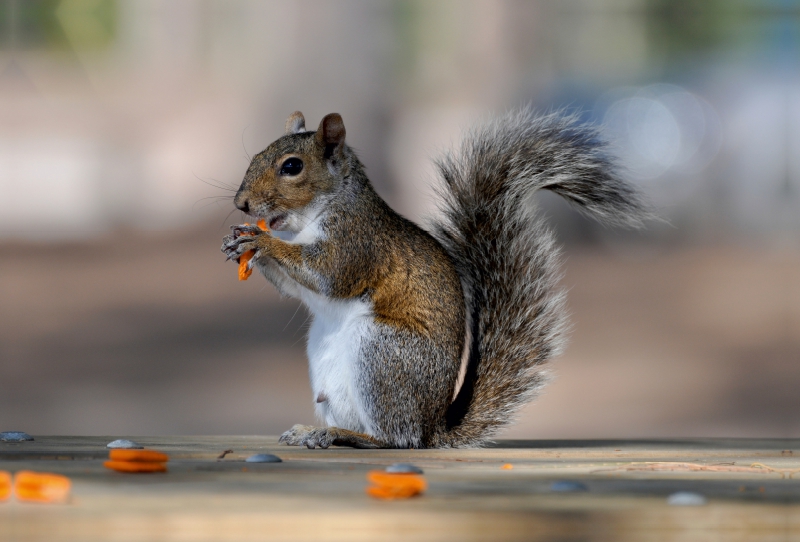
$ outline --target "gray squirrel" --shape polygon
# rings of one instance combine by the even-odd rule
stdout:
[[[268,231],[246,224],[235,226],[223,240],[222,251],[235,262],[248,251],[256,251],[250,262],[284,295],[301,299],[313,315],[307,347],[311,385],[318,415],[328,427],[296,425],[279,437],[281,442],[313,448],[340,445],[362,448],[438,448],[480,446],[512,420],[520,408],[537,395],[548,380],[548,361],[562,351],[566,331],[565,294],[558,286],[559,250],[551,232],[536,213],[530,198],[539,189],[551,190],[604,223],[638,227],[650,216],[636,191],[621,179],[599,131],[574,116],[555,113],[539,116],[528,108],[511,112],[470,131],[457,154],[447,155],[436,163],[444,181],[442,215],[429,233],[392,210],[372,187],[355,152],[346,145],[343,118],[335,112],[324,117],[316,132],[306,131],[304,116],[296,111],[286,121],[285,134],[253,158],[233,202],[238,209],[267,223]],[[466,359],[464,382],[455,394],[462,358]]]

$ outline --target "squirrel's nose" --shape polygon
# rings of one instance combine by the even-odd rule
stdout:
[[[248,200],[244,199],[246,200],[234,202],[237,208],[245,213],[249,213],[249,205]]]

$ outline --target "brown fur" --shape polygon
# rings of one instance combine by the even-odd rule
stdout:
[[[288,152],[275,157],[269,157],[258,155],[249,168],[246,177],[249,183],[249,191],[237,193],[237,198],[246,197],[250,199],[261,199],[271,201],[274,206],[288,210],[305,208],[317,193],[331,191],[332,184],[323,173],[324,166],[309,153]],[[308,165],[291,183],[279,178],[277,169],[282,162],[291,157],[297,157],[303,160]]]
[[[326,283],[325,293],[341,298],[352,298],[367,294],[373,301],[377,321],[421,333],[429,333],[440,328],[444,306],[442,296],[450,292],[457,304],[461,296],[460,285],[453,264],[439,244],[428,234],[395,213],[366,185],[363,195],[370,203],[367,213],[342,212],[341,223],[347,230],[331,227],[328,236],[313,254],[304,254],[301,246],[288,244],[270,235],[259,236],[254,242],[262,257],[271,257],[290,269],[305,266],[324,277],[336,277]],[[288,134],[254,158],[236,199],[237,204],[269,201],[274,208],[289,210],[304,210],[317,198],[336,189],[335,179],[330,173],[324,159],[325,151],[342,155],[345,133],[341,117],[334,114],[324,118],[317,133]],[[277,175],[281,164],[290,157],[298,157],[304,161],[304,170],[290,181]],[[353,247],[346,237],[350,228],[356,228],[376,243]],[[357,269],[341,265],[347,258],[343,251],[359,251],[349,256],[360,256]],[[293,278],[314,291],[319,291],[319,285],[289,271]],[[297,111],[286,120],[287,130],[299,123]],[[441,295],[427,295],[432,289],[441,291]],[[292,148],[293,152],[281,152]]]

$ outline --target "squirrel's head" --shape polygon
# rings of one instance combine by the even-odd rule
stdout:
[[[346,166],[345,129],[341,116],[336,113],[327,114],[322,120],[316,132],[306,132],[304,115],[298,111],[288,117],[285,127],[285,134],[252,159],[241,185],[234,198],[234,203],[237,208],[254,217],[265,219],[270,229],[280,231],[300,231],[311,216],[314,206],[323,204],[326,198],[334,193],[340,184]]]

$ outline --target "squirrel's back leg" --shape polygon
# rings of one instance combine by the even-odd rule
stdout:
[[[280,441],[290,445],[304,445],[310,448],[326,448],[332,445],[349,446],[357,448],[419,448],[435,446],[437,437],[444,431],[445,412],[451,400],[460,362],[457,342],[445,349],[434,340],[412,332],[397,329],[392,326],[378,324],[370,338],[363,338],[356,362],[358,379],[352,383],[361,402],[359,409],[365,417],[363,426],[371,428],[372,435],[337,427],[319,427],[296,425],[280,437]]]
[[[370,339],[362,342],[360,349],[357,386],[369,423],[365,424],[381,440],[385,441],[393,448],[424,448],[435,446],[438,438],[445,429],[445,413],[452,399],[460,365],[460,345],[456,340],[439,342],[442,338],[438,336],[433,337],[387,325],[378,324]]]
[[[331,445],[370,449],[391,447],[386,443],[369,435],[335,427],[323,428],[298,424],[282,434],[279,441],[291,445],[304,445],[311,449],[318,447],[327,448]]]

